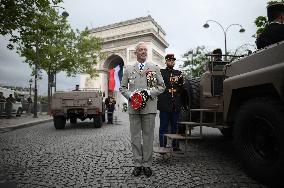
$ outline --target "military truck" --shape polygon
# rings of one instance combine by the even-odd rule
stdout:
[[[64,91],[56,92],[53,94],[51,106],[51,112],[53,117],[54,125],[56,129],[64,129],[67,120],[70,120],[70,123],[73,124],[77,123],[77,119],[83,121],[88,118],[93,119],[93,123],[95,128],[100,128],[104,119],[104,106],[102,93],[98,90],[94,89],[80,89],[82,90],[70,91]]]
[[[236,150],[248,174],[261,181],[268,184],[272,184],[281,185],[281,181],[284,176],[284,41],[262,49],[250,55],[235,60],[231,62],[219,61],[220,62],[208,61],[206,71],[200,78],[190,78],[185,81],[185,88],[188,97],[187,102],[190,116],[184,116],[181,121],[185,121],[192,122],[193,127],[202,124],[202,125],[219,128],[224,135],[233,138]],[[205,112],[201,118],[200,112]]]

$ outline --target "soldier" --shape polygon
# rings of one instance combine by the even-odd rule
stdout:
[[[159,139],[160,147],[166,147],[166,139],[164,139],[164,134],[168,133],[168,126],[170,121],[171,129],[171,133],[176,135],[177,131],[177,123],[182,104],[181,100],[181,96],[183,84],[183,79],[181,71],[173,69],[174,68],[176,57],[175,59],[174,54],[167,54],[165,57],[167,67],[165,69],[161,69],[161,74],[166,85],[166,89],[163,93],[158,96],[158,110],[160,110],[160,118]],[[172,146],[174,151],[180,151],[177,140],[173,140]]]
[[[157,111],[157,96],[164,91],[164,84],[163,79],[161,75],[160,70],[157,66],[150,62],[146,61],[147,57],[147,47],[145,43],[140,43],[136,46],[135,53],[137,57],[137,62],[133,65],[127,66],[125,70],[122,78],[120,91],[123,96],[129,101],[129,117],[130,125],[131,143],[135,169],[134,167],[133,174],[134,176],[138,176],[141,174],[142,170],[146,176],[149,177],[152,175],[152,171],[153,145],[154,135],[155,119]],[[140,102],[134,97],[138,95],[141,96],[143,92],[144,97],[147,93],[149,98],[146,103],[146,106],[143,108],[136,108],[136,100],[138,104]]]
[[[116,101],[112,96],[108,96],[105,100],[105,104],[107,111],[107,116],[108,120],[107,124],[113,124],[113,115],[115,108]]]
[[[218,49],[213,50],[212,54],[215,55],[213,57],[213,61],[222,61],[222,50],[220,48],[216,48]]]
[[[76,89],[72,91],[81,91],[79,89],[79,85],[76,85],[75,88]]]
[[[1,115],[4,111],[4,108],[6,100],[4,96],[3,97],[3,92],[0,92],[0,113]]]
[[[12,110],[12,106],[14,102],[15,104],[15,100],[12,95],[11,93],[7,99],[6,97],[6,110],[7,118],[8,120],[11,116]]]
[[[280,2],[282,3],[274,3],[270,5],[267,6],[267,13],[269,24],[264,30],[258,37],[256,41],[257,48],[260,49],[272,44],[279,42],[284,40],[284,2]]]

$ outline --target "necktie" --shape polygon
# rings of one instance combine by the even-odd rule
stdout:
[[[139,68],[141,72],[144,68],[144,64],[140,63],[139,67],[140,66]]]

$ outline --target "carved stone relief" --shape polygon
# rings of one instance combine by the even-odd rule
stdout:
[[[152,48],[153,60],[154,61],[160,63],[164,61],[164,60],[163,56],[158,53],[158,52],[153,49]]]
[[[94,80],[89,77],[86,77],[85,86],[85,88],[93,88],[94,86]]]

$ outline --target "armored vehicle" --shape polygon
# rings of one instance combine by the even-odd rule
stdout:
[[[188,96],[189,117],[183,117],[184,124],[191,125],[187,130],[197,126],[207,126],[219,128],[224,135],[234,139],[235,147],[246,170],[250,175],[265,183],[272,184],[281,185],[281,180],[284,176],[284,52],[284,41],[259,50],[250,55],[227,62],[221,61],[217,62],[211,61],[208,62],[206,72],[199,78],[186,79],[185,86]]]
[[[55,92],[52,99],[51,107],[51,111],[54,121],[54,125],[56,129],[64,129],[66,122],[66,120],[70,120],[70,123],[74,124],[77,123],[77,119],[83,121],[88,118],[93,119],[93,123],[95,128],[100,128],[102,125],[102,121],[104,121],[104,110],[103,97],[101,92],[97,90],[89,89],[85,89],[83,90],[69,91]]]

